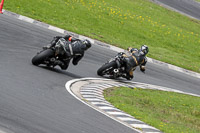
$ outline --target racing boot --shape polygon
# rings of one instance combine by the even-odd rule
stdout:
[[[131,80],[135,77],[132,75],[130,75],[125,73],[121,75],[123,76],[121,77],[128,79],[126,80]]]
[[[133,73],[132,75],[127,74],[126,77],[127,80],[132,80],[134,76],[133,77]]]

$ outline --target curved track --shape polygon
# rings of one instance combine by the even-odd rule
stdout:
[[[151,0],[153,1],[160,4],[163,4],[169,8],[171,8],[183,14],[200,20],[200,2],[196,2],[195,0]]]
[[[50,42],[53,36],[59,35],[57,33],[25,22],[0,14],[0,87],[0,132],[3,131],[7,133],[17,132],[18,133],[95,133],[108,133],[112,132],[119,133],[125,132],[128,133],[132,133],[132,130],[122,125],[86,106],[79,101],[78,101],[65,90],[65,83],[69,80],[76,78],[91,77],[97,77],[96,72],[100,65],[110,58],[114,56],[115,52],[95,45],[88,51],[87,51],[85,56],[78,66],[74,66],[70,65],[68,71],[63,71],[59,69],[51,69],[44,67],[37,67],[32,65],[31,62],[32,57],[40,50],[42,46]],[[154,64],[148,63],[147,67],[148,69],[145,75],[137,70],[135,73],[134,81],[154,84],[172,88],[191,93],[200,94],[200,80],[178,72],[170,70],[164,67],[156,66]]]

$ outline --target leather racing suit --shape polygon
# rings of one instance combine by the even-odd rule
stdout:
[[[140,66],[140,69],[143,73],[145,70],[145,66],[147,62],[146,54],[139,49],[139,50],[135,48],[129,48],[128,50],[131,54],[131,56],[123,55],[125,58],[124,63],[125,61],[125,70],[126,74],[125,77],[129,80],[131,80],[133,77],[133,71],[137,68],[135,67]]]
[[[72,63],[74,64],[72,65],[77,65],[80,60],[81,60],[84,55],[84,51],[88,49],[87,48],[83,43],[82,41],[69,35],[67,35],[63,37],[62,36],[58,36],[54,37],[54,38],[51,42],[51,43],[50,47],[55,47],[56,43],[60,40],[58,39],[62,39],[62,38],[66,40],[68,45],[67,44],[65,48],[67,52],[62,55],[61,56],[60,60],[56,60],[54,61],[54,65],[58,65],[62,68],[60,69],[66,70],[68,68],[70,60],[64,60],[68,57],[72,57],[73,59]]]

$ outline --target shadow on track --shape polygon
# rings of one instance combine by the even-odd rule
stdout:
[[[37,66],[44,69],[49,70],[53,72],[54,72],[67,75],[68,76],[75,78],[84,78],[79,75],[74,74],[67,71],[55,68],[44,66]]]
[[[130,80],[127,80],[123,78],[119,77],[121,78],[115,78],[117,79],[111,78],[108,76],[100,76],[96,75],[100,78],[109,79],[120,82],[124,82],[125,80],[125,82]],[[130,81],[132,81],[131,79]]]

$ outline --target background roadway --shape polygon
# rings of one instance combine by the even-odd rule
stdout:
[[[177,11],[189,16],[200,20],[200,2],[196,2],[195,0],[151,0],[159,3],[161,3],[168,6],[169,7],[174,9],[177,10]]]
[[[94,110],[86,106],[79,101],[78,101],[65,90],[65,83],[70,80],[75,78],[92,77],[98,77],[96,74],[97,69],[107,60],[117,53],[93,44],[92,48],[87,51],[84,58],[80,62],[78,66],[70,65],[67,71],[63,71],[58,68],[52,69],[44,67],[36,67],[31,64],[31,59],[44,45],[48,44],[53,37],[60,34],[49,30],[1,14],[0,17],[0,130],[9,133],[15,132],[16,133],[108,133],[112,132],[119,133],[125,132],[128,133],[132,133],[132,130]],[[200,80],[172,70],[149,63],[148,62],[146,74],[144,74],[136,70],[133,81],[147,83],[169,87],[187,92],[198,94],[200,95]]]

